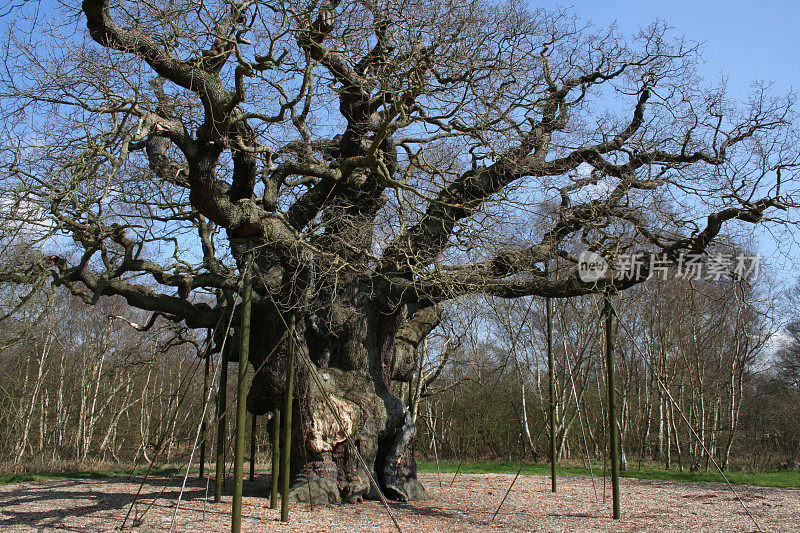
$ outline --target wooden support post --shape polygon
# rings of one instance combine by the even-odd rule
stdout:
[[[605,338],[606,348],[607,387],[610,443],[610,452],[612,487],[613,519],[620,519],[619,457],[619,439],[616,408],[617,410],[615,387],[614,343],[613,330],[613,322],[614,314],[609,295],[604,293]]]
[[[551,480],[551,490],[554,494],[557,490],[556,467],[557,460],[556,453],[556,401],[557,403],[555,388],[555,369],[553,349],[552,328],[552,306],[551,297],[546,298],[546,335],[549,381],[549,415],[550,437]],[[545,271],[547,275],[547,267]]]
[[[289,518],[289,493],[291,478],[290,466],[291,460],[292,418],[292,410],[295,364],[295,316],[292,314],[289,321],[288,338],[288,348],[286,372],[286,391],[283,426],[283,437],[281,475],[281,522],[288,522]]]
[[[229,348],[224,346],[221,356],[221,363],[217,400],[217,432],[215,470],[215,483],[214,502],[220,503],[223,489],[225,469],[225,449],[227,414],[227,375],[229,356]]]
[[[239,350],[236,431],[235,438],[233,499],[232,506],[231,533],[241,533],[241,521],[243,482],[243,466],[246,432],[246,400],[248,389],[247,371],[249,359],[250,327],[252,291],[252,253],[247,243],[247,251],[243,258],[244,271],[243,280],[243,295]]]
[[[254,480],[256,457],[256,438],[257,416],[254,414],[252,414],[251,421],[251,428],[250,451],[251,451],[250,458],[250,472],[249,479],[252,483]]]
[[[203,410],[202,408],[203,418],[201,424],[200,458],[199,471],[199,478],[202,479],[205,477],[205,461],[206,453],[207,431],[207,425],[205,403],[208,399],[209,387],[209,376],[211,353],[210,355],[210,349],[206,351],[205,357],[204,374],[203,399]],[[212,342],[210,338],[208,343]]]
[[[278,506],[277,501],[279,489],[280,455],[280,444],[281,410],[276,407],[273,412],[272,421],[272,452],[271,475],[271,486],[270,509],[277,509]]]

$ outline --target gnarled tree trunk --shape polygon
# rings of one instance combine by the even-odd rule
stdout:
[[[297,322],[297,370],[291,458],[292,498],[299,501],[311,499],[316,503],[353,502],[378,497],[363,466],[352,447],[357,448],[374,479],[388,498],[401,501],[427,499],[427,494],[418,481],[412,450],[416,429],[409,412],[403,401],[392,394],[389,386],[393,378],[404,382],[411,378],[416,346],[438,322],[438,310],[424,307],[408,319],[403,305],[393,312],[362,280],[354,279],[345,290],[318,303],[316,312],[301,316]],[[256,372],[248,398],[248,409],[259,416],[280,406],[284,402],[287,341],[285,322],[273,307],[255,306],[253,310],[250,358]]]

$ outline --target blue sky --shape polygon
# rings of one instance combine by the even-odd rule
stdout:
[[[576,0],[572,1],[542,0],[528,0],[532,7],[552,8],[558,5],[571,6],[577,15],[600,26],[606,26],[615,21],[623,34],[630,35],[659,18],[674,27],[674,33],[703,44],[704,64],[698,66],[706,79],[713,81],[723,74],[728,75],[728,89],[738,98],[746,97],[751,82],[758,79],[775,81],[775,92],[785,92],[792,89],[800,91],[800,61],[797,56],[800,46],[800,33],[797,29],[796,19],[800,12],[800,0],[761,0],[756,2],[741,0],[706,0],[699,2],[640,0]],[[761,251],[775,271],[775,276],[787,282],[793,282],[800,266],[800,235],[796,233],[792,239],[779,241],[765,234],[760,235]]]
[[[659,18],[674,28],[674,34],[702,44],[702,54],[705,62],[697,67],[707,81],[716,81],[723,75],[727,76],[729,93],[739,99],[745,99],[754,80],[773,81],[775,93],[800,92],[800,33],[797,26],[797,19],[800,14],[800,0],[775,1],[715,0],[697,2],[640,0],[591,0],[568,2],[550,0],[530,1],[531,7],[553,8],[557,6],[572,7],[574,12],[581,18],[603,28],[615,21],[623,34],[631,35]],[[798,277],[797,271],[800,266],[800,233],[795,228],[793,238],[788,240],[762,231],[757,233],[761,253],[773,277],[782,284],[793,284]]]
[[[730,89],[738,96],[745,96],[753,79],[771,80],[776,83],[775,89],[782,92],[792,89],[800,91],[800,35],[796,20],[800,13],[800,0],[777,1],[773,0],[747,1],[741,0],[688,2],[609,0],[590,0],[578,2],[560,2],[545,0],[531,2],[531,6],[554,7],[558,5],[571,6],[580,17],[601,26],[616,21],[623,33],[630,34],[658,19],[662,19],[675,28],[675,33],[704,44],[703,53],[706,63],[699,67],[707,79],[714,79],[724,72],[729,76]]]

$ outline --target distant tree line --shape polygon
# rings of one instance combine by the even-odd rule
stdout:
[[[20,466],[52,465],[61,463],[82,464],[95,461],[128,463],[149,461],[168,462],[185,455],[187,443],[195,438],[198,415],[202,410],[203,366],[197,356],[200,343],[185,331],[170,324],[161,325],[141,333],[119,318],[126,308],[119,302],[104,298],[96,307],[88,308],[64,291],[46,291],[38,294],[0,324],[0,447],[2,459]],[[6,302],[14,302],[17,295],[5,288]]]
[[[800,319],[789,322],[785,335],[776,334],[774,300],[741,283],[671,280],[624,292],[615,303],[617,314],[617,374],[623,466],[640,461],[655,461],[665,468],[714,470],[711,456],[724,468],[764,469],[799,466],[800,447]],[[419,451],[433,459],[435,439],[439,458],[460,459],[548,460],[548,375],[544,341],[544,302],[540,298],[532,302],[475,301],[470,308],[486,310],[476,318],[453,312],[439,331],[452,342],[430,345],[427,367],[436,368],[444,358],[447,362],[436,381],[425,385],[422,400],[430,405],[421,410]],[[603,459],[608,450],[603,335],[600,319],[601,301],[595,296],[554,302],[554,335],[558,460],[574,462]],[[448,329],[461,331],[461,338],[455,347]],[[694,437],[684,417],[698,434]],[[788,297],[797,299],[796,289]]]
[[[665,468],[711,469],[709,452],[722,467],[761,469],[797,466],[800,456],[800,318],[789,322],[776,346],[772,300],[742,283],[674,280],[629,290],[614,299],[617,321],[617,367],[623,466],[641,461],[656,462]],[[31,295],[12,285],[2,288],[5,315],[0,323],[0,457],[18,468],[101,462],[134,463],[184,461],[193,446],[203,410],[205,338],[160,318],[148,332],[138,332],[149,316],[124,316],[130,309],[108,297],[88,308],[63,291],[39,289]],[[510,301],[483,298],[458,302],[446,310],[441,324],[420,348],[415,374],[408,384],[398,384],[395,393],[406,401],[419,427],[416,451],[429,458],[546,461],[547,453],[548,376],[544,342],[544,302],[541,298]],[[560,461],[602,460],[607,452],[607,424],[599,299],[590,296],[553,302],[556,403],[557,453]],[[257,433],[257,447],[266,451],[270,445],[263,424]],[[213,384],[206,419],[213,420],[215,400]],[[684,416],[696,431],[704,446],[692,435]],[[796,289],[787,297],[791,304],[800,294]]]

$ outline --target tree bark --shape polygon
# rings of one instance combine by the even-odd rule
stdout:
[[[297,374],[295,388],[296,408],[292,414],[291,487],[289,498],[296,501],[311,500],[316,503],[353,502],[378,498],[358,457],[347,441],[347,436],[354,443],[386,497],[401,501],[427,499],[427,494],[417,480],[413,446],[416,429],[408,409],[389,389],[395,345],[395,336],[403,317],[399,314],[386,317],[377,304],[355,290],[350,296],[350,302],[361,300],[358,310],[355,305],[345,306],[343,297],[326,312],[311,315],[297,321]],[[280,400],[284,394],[287,342],[285,327],[278,314],[254,307],[250,354],[256,372],[248,398],[248,409],[258,416],[280,407]],[[320,389],[311,371],[316,373],[325,390]],[[265,365],[264,360],[269,353],[272,359]]]

